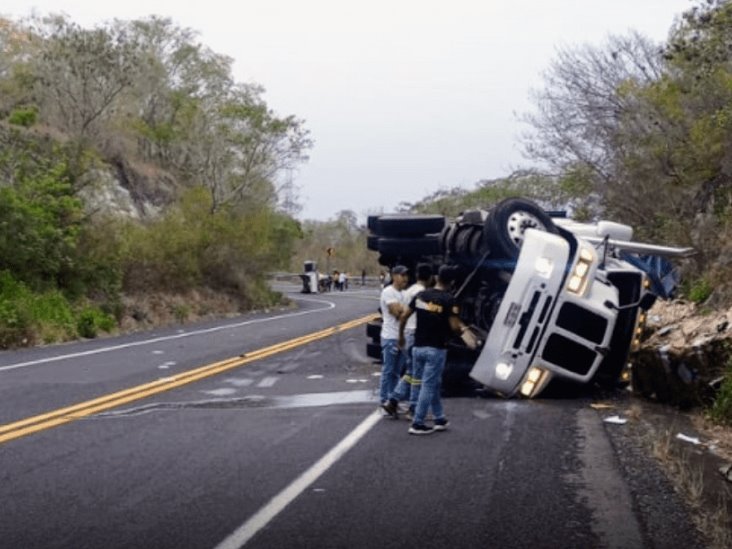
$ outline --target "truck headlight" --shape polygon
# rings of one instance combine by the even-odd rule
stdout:
[[[495,370],[495,374],[498,379],[505,381],[510,375],[513,369],[513,364],[503,362],[499,362],[496,366]]]
[[[567,284],[567,290],[578,295],[583,293],[587,286],[588,278],[592,265],[595,260],[594,252],[589,248],[583,248],[580,249],[579,256]]]
[[[521,394],[527,397],[531,397],[534,392],[535,388],[539,385],[544,372],[542,369],[535,367],[531,367],[528,372],[522,385],[520,390]]]

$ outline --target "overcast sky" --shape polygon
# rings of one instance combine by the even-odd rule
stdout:
[[[457,186],[472,188],[478,180],[506,176],[515,166],[527,164],[521,155],[518,138],[524,129],[516,116],[531,109],[529,90],[541,86],[541,72],[547,68],[558,46],[589,44],[601,45],[610,34],[626,34],[631,28],[660,42],[665,39],[675,18],[695,3],[691,0],[527,0],[510,2],[491,0],[371,0],[367,2],[340,0],[207,0],[198,3],[175,0],[124,0],[116,3],[97,0],[0,0],[0,14],[17,19],[35,10],[41,14],[63,12],[85,27],[111,18],[132,19],[153,14],[170,17],[176,24],[199,31],[200,41],[216,52],[234,57],[234,74],[237,81],[258,83],[266,88],[265,99],[278,114],[304,118],[315,142],[309,161],[293,174],[304,207],[299,217],[324,220],[347,208],[363,217],[369,213],[393,211],[401,201],[414,202],[439,189]]]

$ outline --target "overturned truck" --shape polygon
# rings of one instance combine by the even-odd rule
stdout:
[[[670,298],[677,283],[676,272],[666,258],[688,256],[693,250],[633,242],[630,226],[608,221],[580,224],[560,212],[546,212],[535,203],[518,197],[503,200],[488,210],[470,210],[449,222],[442,216],[409,214],[369,216],[368,248],[379,252],[379,262],[387,268],[404,263],[413,274],[417,262],[453,266],[456,277],[453,293],[460,306],[460,316],[480,341],[477,349],[471,351],[459,337],[449,342],[445,375],[449,382],[471,378],[501,396],[537,397],[552,379],[612,386],[628,381],[628,356],[632,347],[638,344],[646,313],[657,297]],[[368,355],[380,359],[379,323],[370,324],[366,332],[374,339],[367,347]]]

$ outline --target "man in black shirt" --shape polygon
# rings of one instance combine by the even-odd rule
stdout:
[[[441,382],[446,356],[446,342],[453,332],[464,334],[468,329],[458,317],[458,308],[453,297],[447,290],[453,279],[451,268],[443,265],[439,271],[435,287],[424,291],[415,296],[409,304],[408,309],[400,318],[400,346],[404,345],[404,332],[408,317],[416,312],[417,318],[414,346],[412,352],[412,360],[413,376],[422,381],[412,425],[409,430],[410,434],[420,435],[447,430],[448,422],[444,414],[440,398]],[[424,420],[430,408],[434,418],[434,426],[427,426]],[[469,341],[474,341],[470,338],[465,339]]]

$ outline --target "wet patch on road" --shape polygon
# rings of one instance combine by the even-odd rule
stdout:
[[[259,395],[252,395],[241,397],[209,399],[183,402],[156,402],[130,408],[96,414],[84,419],[110,419],[136,416],[152,412],[188,409],[207,409],[256,408],[281,409],[369,403],[376,403],[376,396],[372,390],[357,390],[351,391],[313,393],[272,397],[266,397]]]

